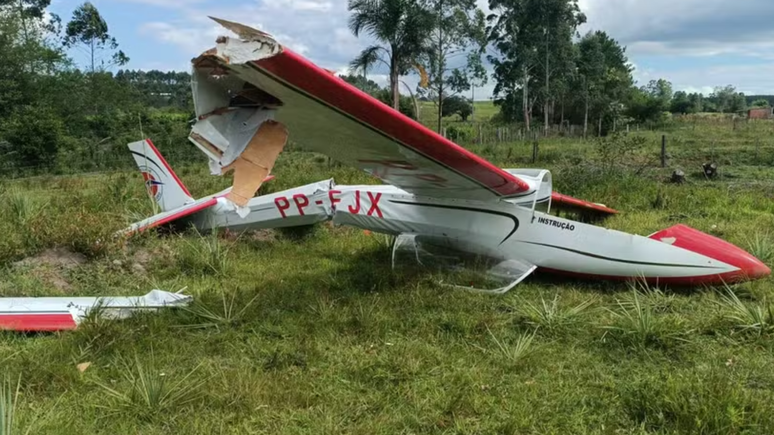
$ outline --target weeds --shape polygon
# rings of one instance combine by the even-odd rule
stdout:
[[[541,297],[540,304],[534,304],[527,300],[520,299],[515,307],[516,312],[522,317],[526,319],[527,323],[538,328],[543,328],[552,333],[578,323],[594,303],[593,299],[586,300],[577,305],[566,307],[560,307],[559,302],[559,295],[557,294],[550,303]]]
[[[733,322],[736,328],[742,332],[751,332],[758,336],[774,331],[774,311],[771,305],[764,300],[762,304],[747,304],[741,301],[731,288],[726,285],[724,293],[720,295],[721,299],[720,306],[726,309],[725,318]]]
[[[13,435],[17,433],[15,424],[14,423],[17,405],[20,391],[21,379],[18,380],[15,387],[9,376],[6,375],[0,388],[0,435]]]
[[[487,330],[492,340],[496,345],[501,355],[511,363],[515,364],[524,360],[534,353],[533,342],[535,335],[535,331],[531,334],[525,334],[519,335],[514,344],[509,344],[504,341],[500,340],[493,334],[491,330],[487,326]]]
[[[774,242],[768,232],[763,234],[756,232],[754,236],[747,241],[747,249],[750,254],[756,257],[764,263],[767,264],[774,259]]]
[[[31,198],[26,194],[22,193],[18,190],[14,190],[8,194],[7,200],[9,205],[9,209],[11,221],[18,227],[26,228],[29,224],[43,212],[48,205],[45,203],[40,203]]]
[[[192,242],[184,238],[184,248],[178,252],[178,257],[182,268],[194,273],[203,274],[211,274],[217,276],[221,276],[226,273],[230,265],[230,252],[234,245],[234,241],[230,246],[220,239],[217,231],[213,231],[206,235],[202,235],[197,230],[196,235]]]
[[[225,293],[221,293],[221,306],[219,310],[213,309],[202,303],[196,300],[189,306],[180,307],[185,311],[193,315],[200,322],[194,324],[186,325],[183,327],[196,329],[209,328],[215,328],[217,329],[231,327],[240,323],[243,319],[245,314],[251,307],[259,295],[256,295],[246,303],[242,304],[236,302],[238,292],[234,290],[229,298]]]
[[[669,322],[664,318],[656,316],[650,306],[641,302],[642,295],[636,290],[631,293],[631,300],[624,300],[616,299],[618,310],[607,309],[615,320],[615,324],[602,327],[624,343],[638,347],[643,347],[655,345],[663,346],[676,341],[688,341],[683,336],[688,332],[683,330],[680,320]]]
[[[175,382],[171,382],[167,374],[151,366],[145,366],[136,355],[133,364],[123,363],[122,377],[126,385],[123,389],[110,387],[105,382],[93,381],[106,395],[109,403],[98,406],[112,415],[119,414],[131,415],[143,419],[152,419],[157,416],[168,417],[169,413],[191,404],[200,398],[202,393],[202,387],[206,384],[206,380],[201,379],[195,380],[194,376],[200,365],[181,377]]]

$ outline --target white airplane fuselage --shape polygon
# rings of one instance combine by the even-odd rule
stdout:
[[[396,236],[410,234],[441,240],[463,251],[517,260],[544,270],[581,277],[613,279],[644,279],[650,282],[689,285],[727,283],[757,278],[770,274],[769,269],[753,256],[733,245],[685,226],[677,226],[647,238],[561,218],[533,210],[534,196],[502,202],[440,199],[416,196],[390,185],[342,186],[328,180],[285,191],[253,198],[248,205],[250,211],[243,219],[225,198],[219,198],[217,205],[192,217],[199,229],[222,228],[237,231],[310,225],[330,220],[335,223]],[[548,199],[538,198],[538,203]]]

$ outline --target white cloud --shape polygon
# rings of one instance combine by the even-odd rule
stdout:
[[[309,11],[326,12],[332,10],[333,5],[330,1],[309,0],[274,0],[268,3],[271,7],[278,8],[289,8],[296,11]]]
[[[588,18],[588,22],[580,31],[604,30],[628,47],[631,55],[715,56],[725,54],[736,54],[758,56],[770,55],[774,44],[774,29],[770,24],[774,16],[774,3],[770,0],[747,0],[740,2],[721,0],[579,0]]]

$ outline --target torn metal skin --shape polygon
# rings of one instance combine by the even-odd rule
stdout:
[[[238,35],[239,39],[218,37],[216,47],[205,52],[193,61],[193,84],[197,121],[189,135],[189,140],[209,157],[211,172],[216,175],[224,175],[233,171],[234,177],[232,189],[226,198],[238,208],[245,208],[271,172],[278,156],[283,151],[288,139],[288,132],[284,125],[273,120],[274,111],[282,104],[279,100],[252,85],[232,76],[221,64],[239,64],[275,55],[282,51],[282,47],[268,35],[240,24],[210,17]]]

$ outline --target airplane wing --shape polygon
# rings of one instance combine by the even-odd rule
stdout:
[[[273,119],[286,127],[290,141],[363,170],[390,184],[417,195],[459,199],[494,200],[502,198],[515,198],[535,192],[531,183],[499,168],[398,112],[278,43],[267,34],[240,24],[212,18],[241,38],[219,38],[217,46],[194,59],[194,96],[198,120],[190,137],[191,141],[214,160],[223,162],[221,170],[228,165],[229,155],[233,158],[234,150],[225,149],[222,139],[229,134],[235,137],[257,123],[256,116],[248,115],[236,122],[238,109],[248,107],[270,107],[274,110]],[[225,127],[224,116],[235,116]],[[273,158],[264,167],[272,168]]]

